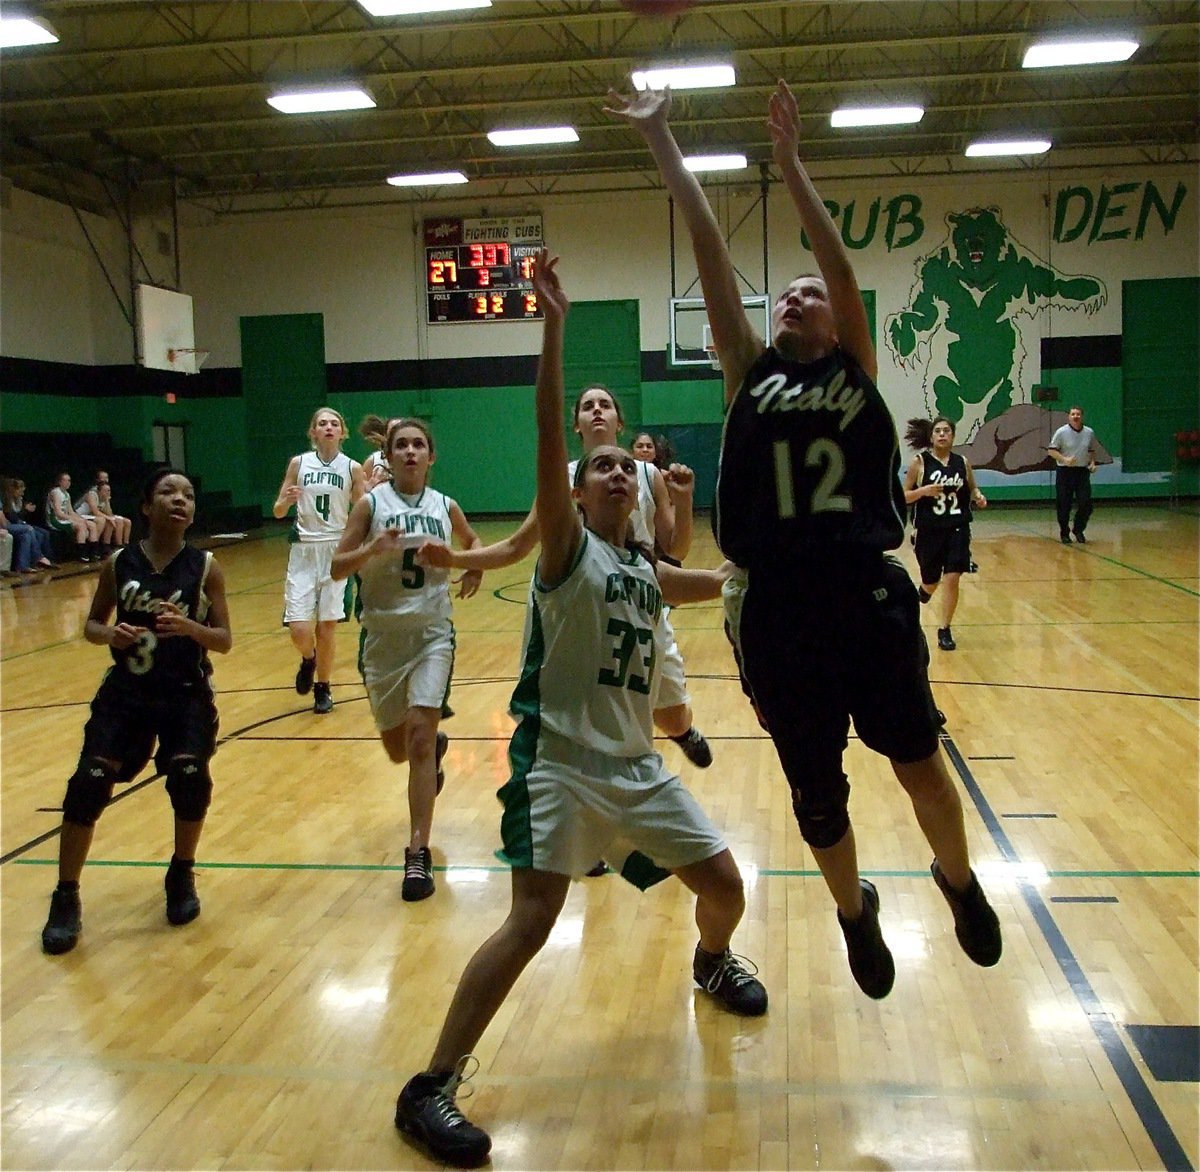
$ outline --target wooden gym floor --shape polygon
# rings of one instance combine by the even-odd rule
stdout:
[[[893,995],[877,1004],[856,990],[827,892],[800,840],[773,752],[740,694],[715,605],[675,612],[698,722],[715,749],[712,769],[695,771],[669,743],[662,748],[726,834],[746,878],[749,909],[733,945],[758,964],[772,1001],[767,1017],[749,1022],[723,1014],[691,983],[692,899],[674,882],[640,895],[614,876],[577,883],[555,932],[483,1039],[467,1114],[493,1134],[496,1169],[1195,1169],[1198,1160],[1197,513],[1100,504],[1087,547],[1059,545],[1051,510],[993,508],[976,520],[977,575],[964,577],[953,653],[932,650],[935,695],[948,720],[944,745],[963,790],[974,859],[1006,932],[1003,962],[981,971],[960,953],[910,809],[886,765],[853,740],[846,755],[862,867],[877,883],[898,973]],[[291,687],[296,660],[280,623],[285,542],[271,538],[221,547],[234,616],[235,650],[215,662],[223,734],[198,876],[204,914],[183,929],[166,925],[161,891],[172,817],[161,782],[148,775],[121,789],[100,823],[82,886],[85,932],[74,953],[47,958],[38,941],[53,883],[62,792],[107,655],[79,638],[95,571],[2,592],[2,1147],[6,1169],[375,1169],[432,1167],[392,1129],[393,1100],[406,1078],[425,1064],[462,965],[508,910],[508,876],[493,856],[524,596],[530,563],[488,576],[479,597],[456,605],[458,652],[445,791],[435,819],[436,896],[413,906],[398,898],[407,826],[404,773],[385,761],[355,669],[356,624],[339,628],[334,713],[318,718]],[[702,524],[691,563],[713,564],[716,554]],[[511,527],[488,521],[485,541]]]

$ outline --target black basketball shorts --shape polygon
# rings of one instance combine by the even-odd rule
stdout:
[[[177,756],[189,756],[205,763],[215,753],[218,718],[212,690],[206,686],[149,694],[129,686],[118,667],[108,672],[91,704],[91,714],[85,726],[81,759],[98,757],[118,762],[118,782],[130,782],[143,770],[153,754],[157,771],[164,774],[170,761]]]
[[[969,571],[970,555],[970,527],[964,525],[956,528],[925,527],[917,530],[914,547],[923,583],[931,585],[938,583],[944,573],[965,573]]]
[[[904,567],[892,557],[881,557],[877,563],[844,575],[828,566],[784,574],[768,569],[751,572],[739,627],[743,671],[769,728],[790,786],[804,795],[814,785],[826,794],[846,788],[841,761],[852,720],[859,738],[871,749],[901,764],[922,760],[934,754],[938,743],[937,711],[928,682],[929,652],[920,627],[917,591]]]

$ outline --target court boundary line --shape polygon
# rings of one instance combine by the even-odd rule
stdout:
[[[197,870],[223,870],[302,871],[347,873],[404,872],[405,864],[286,862],[282,861],[264,862],[197,860],[194,864]],[[1047,879],[1064,879],[1095,878],[1137,880],[1152,878],[1200,880],[1200,870],[1177,870],[1117,871],[1059,870],[1045,872]],[[478,863],[432,864],[432,870],[449,875],[459,872],[509,873],[513,868],[505,863]],[[929,877],[926,869],[861,868],[861,874],[866,877],[924,881]],[[774,868],[758,868],[755,873],[759,877],[791,879],[822,879],[822,873],[818,869]],[[85,865],[108,868],[162,868],[162,860],[138,859],[99,859],[89,858]],[[32,859],[19,858],[11,860],[16,865],[45,866],[57,864],[56,858]]]
[[[1200,695],[1144,692],[1118,689],[977,680],[956,680],[930,677],[930,684],[939,687],[980,687],[1007,690],[1030,690],[1069,694],[1107,696],[1200,703]],[[78,707],[91,704],[91,698],[0,709],[0,715]],[[292,685],[282,684],[265,687],[216,689],[217,697],[295,691]],[[516,676],[457,678],[453,681],[453,687],[466,687],[495,684],[517,684]],[[736,682],[738,678],[735,674],[711,673],[689,673],[689,679],[722,682]],[[331,680],[331,687],[353,687],[361,683],[361,678],[350,680]],[[350,703],[367,699],[365,691],[360,695],[344,698],[340,703]],[[303,708],[280,715],[296,715],[310,710]]]
[[[1086,555],[1098,560],[1195,597],[1200,597],[1200,591],[1183,586],[1176,582],[1130,564],[1091,548],[1092,540],[1086,543],[1082,551]],[[1014,524],[1013,528],[1046,543],[1060,544],[1061,539],[1034,531],[1027,525]],[[1192,580],[1189,574],[1186,580]],[[1077,543],[1072,543],[1073,550]]]
[[[1147,1135],[1167,1169],[1195,1172],[1180,1142],[1123,1041],[1109,1014],[1096,994],[1036,886],[1016,873],[1014,882],[1069,987]],[[1020,865],[1021,859],[950,735],[944,734],[939,738],[1000,854],[1009,864]],[[0,858],[0,866],[14,861],[19,865],[57,865],[57,859],[26,859],[19,857],[61,832],[62,824]],[[400,866],[384,865],[272,864],[274,870],[314,870],[399,871]],[[264,866],[260,864],[208,862],[196,864],[205,869],[245,870]],[[113,804],[141,791],[164,775],[157,774],[135,784],[111,800]],[[116,860],[89,860],[88,866],[162,866],[161,861],[123,862]],[[222,744],[290,714],[267,717],[221,739]],[[473,870],[500,871],[507,869],[490,864]],[[773,874],[765,869],[760,875]]]
[[[1016,886],[1067,983],[1156,1151],[1167,1169],[1195,1172],[1180,1142],[1123,1041],[1111,1015],[1097,996],[1036,886],[1018,875],[1014,876]],[[1020,857],[954,741],[948,734],[940,739],[989,834],[1006,862],[1020,864]]]

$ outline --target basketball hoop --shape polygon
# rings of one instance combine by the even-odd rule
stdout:
[[[211,351],[201,348],[168,348],[167,353],[168,362],[172,368],[187,374],[195,374],[208,358]]]
[[[714,370],[721,371],[721,366],[720,359],[714,346],[708,345],[704,349],[710,365]]]

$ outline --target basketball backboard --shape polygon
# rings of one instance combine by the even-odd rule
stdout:
[[[703,298],[671,298],[669,304],[668,364],[673,367],[707,366],[711,364],[711,328]],[[742,301],[752,325],[764,339],[770,336],[770,301],[765,295],[743,295]]]
[[[200,351],[196,348],[194,335],[193,302],[191,296],[150,284],[138,284],[135,291],[135,312],[138,363],[149,368],[193,374],[198,370]]]

